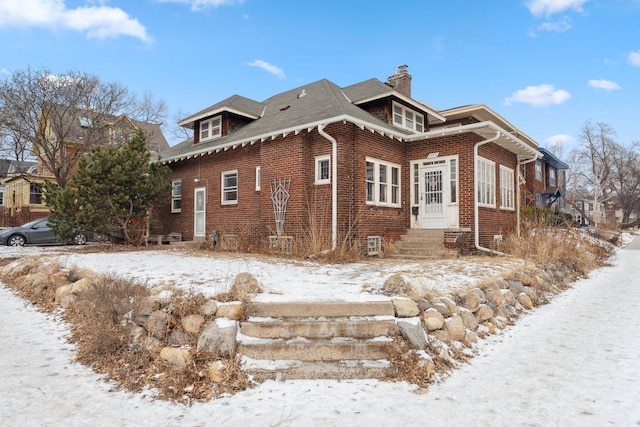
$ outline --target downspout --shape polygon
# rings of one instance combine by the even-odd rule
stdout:
[[[521,206],[521,199],[520,178],[519,180],[520,174],[520,169],[522,166],[537,160],[537,155],[533,158],[517,163],[517,173],[518,171],[517,180],[517,202],[516,206],[517,232],[517,236],[520,237],[521,229],[520,230],[521,220],[521,214],[520,210]],[[526,185],[526,181],[522,184]]]
[[[495,136],[493,137],[479,142],[474,145],[474,212],[474,241],[476,249],[497,255],[506,256],[507,254],[484,247],[481,246],[479,240],[479,217],[478,194],[477,163],[478,157],[478,150],[479,146],[487,144],[496,140],[500,137],[500,133],[498,130]]]
[[[321,136],[330,141],[332,145],[331,172],[332,198],[332,250],[335,250],[337,246],[337,178],[337,140],[323,131],[327,124],[322,124],[318,126],[318,131]]]

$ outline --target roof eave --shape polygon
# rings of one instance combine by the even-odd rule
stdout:
[[[227,112],[252,119],[254,120],[259,118],[260,116],[252,114],[247,113],[233,108],[225,107],[222,107],[212,110],[196,115],[190,117],[179,122],[178,123],[179,126],[191,129],[193,129],[195,122],[204,118],[216,115],[226,111]]]

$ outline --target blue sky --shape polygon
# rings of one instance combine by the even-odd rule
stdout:
[[[412,79],[412,96],[440,109],[483,102],[545,147],[561,142],[566,149],[576,142],[581,127],[587,120],[608,123],[617,131],[617,141],[625,144],[640,138],[640,0],[540,0],[439,2],[419,0],[352,0],[312,2],[285,0],[0,0],[0,72],[3,76],[27,67],[45,67],[59,74],[72,70],[98,75],[105,82],[117,81],[138,94],[149,92],[166,101],[172,112],[193,113],[236,93],[260,101],[278,93],[324,78],[344,87],[373,77],[385,81],[398,65],[408,64]]]

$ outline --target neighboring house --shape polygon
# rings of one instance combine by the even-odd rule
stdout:
[[[194,130],[194,137],[160,153],[160,160],[172,169],[173,188],[171,204],[158,217],[158,232],[179,232],[187,239],[204,239],[215,231],[248,239],[252,245],[265,245],[270,236],[279,235],[302,239],[319,230],[327,230],[334,245],[347,239],[360,241],[364,247],[379,235],[392,239],[409,228],[443,230],[445,243],[462,251],[492,247],[498,236],[513,230],[519,220],[520,188],[517,184],[517,172],[523,163],[542,157],[535,142],[484,105],[474,105],[440,111],[411,97],[411,77],[403,65],[386,83],[373,79],[342,88],[325,79],[278,94],[261,102],[235,95],[182,120],[179,125]]]
[[[538,147],[538,151],[542,154],[542,158],[536,160],[522,165],[522,173],[525,183],[525,189],[522,193],[522,204],[525,206],[533,206],[543,208],[551,208],[559,211],[565,208],[563,197],[564,197],[566,188],[565,171],[569,168],[567,164],[563,162],[550,152],[542,147]]]
[[[13,193],[7,193],[6,190],[6,181],[13,177],[24,174],[32,174],[36,172],[37,168],[37,163],[28,161],[19,161],[7,159],[0,159],[0,207],[4,207],[7,206],[7,194],[13,199]]]
[[[91,116],[91,112],[77,109],[69,118],[67,137],[64,144],[63,157],[70,159],[75,158],[87,151],[86,144],[83,145],[83,141],[91,140],[95,144],[111,144],[119,146],[130,139],[139,128],[145,133],[149,151],[156,154],[160,151],[168,149],[169,145],[161,130],[159,125],[132,120],[127,115],[113,116],[103,116],[98,124],[96,116]],[[15,209],[26,209],[43,215],[49,212],[43,201],[43,188],[45,180],[55,181],[54,176],[39,156],[36,167],[14,175],[4,181],[5,189],[5,207]],[[46,123],[43,127],[49,138],[55,138],[52,127]]]

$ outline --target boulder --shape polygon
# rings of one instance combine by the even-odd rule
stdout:
[[[411,345],[415,350],[424,350],[427,345],[427,336],[418,317],[406,318],[398,319],[397,322],[398,329],[400,333]]]
[[[233,320],[240,320],[242,316],[243,312],[243,307],[241,302],[233,302],[229,303],[224,303],[219,305],[216,314],[216,318],[227,318]]]
[[[218,307],[216,301],[212,300],[208,300],[200,309],[201,313],[205,316],[213,316],[216,314]]]
[[[416,302],[408,298],[393,297],[391,300],[394,308],[395,316],[399,318],[409,318],[417,316],[421,313]]]
[[[509,285],[509,289],[515,294],[513,295],[518,295],[519,293],[524,292],[524,287],[521,282],[517,281],[508,281]]]
[[[465,328],[464,323],[461,317],[456,315],[446,319],[444,325],[444,329],[448,334],[452,340],[459,341],[464,340],[465,332]]]
[[[440,341],[448,346],[452,343],[451,337],[449,335],[444,329],[438,329],[440,330],[432,331],[431,335],[436,338]]]
[[[436,310],[446,318],[446,317],[450,317],[452,314],[447,305],[441,302],[436,302],[432,305],[435,310]]]
[[[474,331],[466,330],[465,332],[465,336],[463,342],[463,344],[467,347],[472,347],[477,341],[477,335]]]
[[[84,277],[72,283],[72,292],[77,295],[78,295],[88,290],[91,285],[93,284],[92,279],[88,278],[89,277]]]
[[[154,310],[149,316],[144,326],[150,336],[152,336],[158,339],[162,339],[165,337],[167,326],[171,318],[171,315],[161,310]]]
[[[539,298],[538,294],[534,288],[526,286],[524,289],[524,293],[531,299],[532,304],[536,305],[538,303],[539,299]]]
[[[438,311],[434,308],[430,308],[426,310],[421,314],[421,319],[423,324],[427,331],[431,332],[439,329],[443,327],[445,320],[443,315]]]
[[[518,303],[524,308],[528,310],[532,309],[534,307],[530,298],[525,292],[520,292],[522,293],[518,294],[517,299]]]
[[[211,352],[223,357],[227,357],[234,353],[236,348],[237,322],[224,318],[218,318],[207,325],[202,332],[199,337],[197,345],[197,350]]]
[[[500,277],[496,279],[496,283],[500,289],[508,289],[509,287],[509,282],[505,279],[501,277]]]
[[[411,294],[412,290],[411,286],[407,284],[401,274],[396,273],[386,279],[380,292],[384,295],[391,296],[395,295],[400,296],[407,296]]]
[[[160,358],[168,363],[172,366],[175,370],[182,371],[191,363],[191,358],[189,350],[182,348],[168,347],[164,347],[160,353]]]
[[[200,331],[204,322],[204,316],[197,314],[194,314],[186,316],[181,319],[181,323],[184,330],[188,333],[197,335]]]
[[[449,311],[451,315],[456,315],[459,313],[459,309],[455,302],[450,298],[448,297],[440,297],[439,299],[438,297],[438,302],[442,303],[446,306]]]
[[[499,305],[504,302],[504,298],[502,294],[501,290],[497,283],[491,283],[484,288],[484,291],[487,301],[491,302],[495,305]]]
[[[472,312],[464,308],[460,308],[460,314],[459,314],[463,321],[465,328],[472,331],[476,331],[478,327],[478,322],[476,318]]]
[[[481,303],[484,302],[484,293],[479,289],[474,289],[461,296],[461,305],[466,309],[472,312],[476,311]],[[481,299],[480,294],[483,294]]]
[[[66,309],[72,308],[74,304],[78,301],[78,297],[75,295],[71,293],[63,297],[60,303],[61,308]]]
[[[492,318],[494,316],[494,312],[493,311],[489,306],[485,304],[481,304],[478,309],[474,314],[476,318],[477,321],[481,323],[487,320]]]
[[[431,303],[428,300],[424,299],[419,299],[417,302],[418,307],[420,311],[421,312],[422,312],[432,307]]]
[[[170,335],[168,341],[168,345],[172,347],[179,347],[189,345],[192,339],[192,335],[188,333],[183,331],[173,330]]]
[[[67,284],[59,287],[56,289],[55,298],[55,303],[60,304],[63,298],[72,293],[72,286],[71,284]]]
[[[256,294],[264,292],[263,291],[259,284],[257,280],[254,276],[247,272],[242,272],[237,275],[231,288],[230,293],[234,299],[242,301],[246,301],[250,299],[251,295]]]
[[[511,306],[514,306],[516,301],[515,296],[515,294],[509,289],[501,289],[501,292],[503,296],[504,303]]]
[[[157,305],[151,298],[146,298],[139,303],[134,310],[133,313],[132,319],[135,324],[142,326],[144,326],[148,320],[152,312],[156,310]]]

